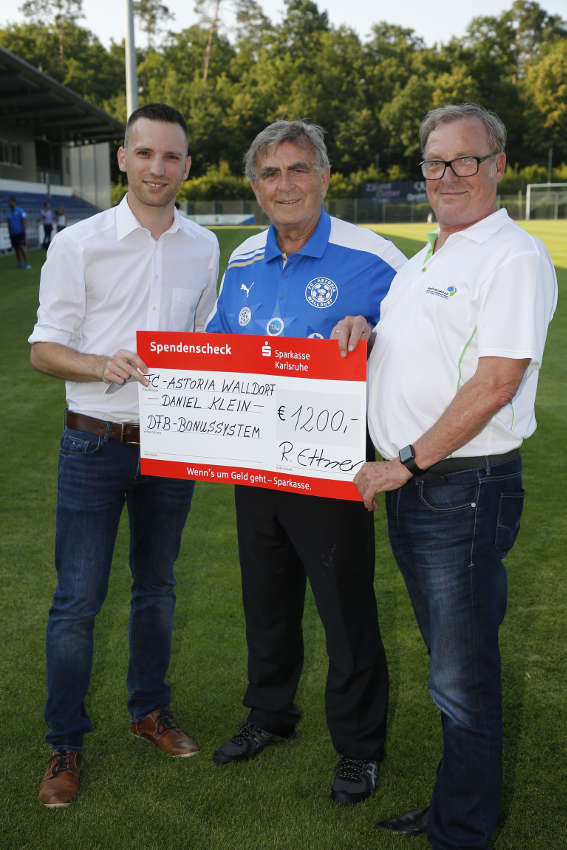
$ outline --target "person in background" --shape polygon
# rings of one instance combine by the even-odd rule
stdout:
[[[62,205],[57,208],[56,214],[56,224],[57,232],[62,231],[66,227],[68,223],[68,219],[67,215],[63,206]]]
[[[53,227],[53,213],[49,202],[45,202],[41,211],[40,214],[44,235],[42,245],[43,250],[47,250],[50,244]]]
[[[28,261],[26,246],[26,235],[27,213],[19,206],[18,206],[14,197],[10,197],[8,202],[9,204],[9,210],[7,218],[9,235],[11,243],[16,255],[16,269],[30,269],[31,267]]]

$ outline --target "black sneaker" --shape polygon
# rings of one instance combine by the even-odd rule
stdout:
[[[291,732],[289,736],[282,737],[261,728],[246,720],[240,727],[238,732],[216,750],[213,755],[213,761],[218,765],[223,765],[233,761],[247,760],[256,757],[268,745],[288,740],[295,737],[295,732]]]
[[[378,761],[355,759],[344,756],[339,759],[336,773],[331,792],[330,799],[342,806],[348,806],[359,802],[370,796],[375,791],[378,774]]]

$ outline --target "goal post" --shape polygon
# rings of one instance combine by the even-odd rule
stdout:
[[[536,217],[541,218],[564,218],[567,214],[567,183],[543,183],[541,184],[528,184],[526,190],[526,221]]]

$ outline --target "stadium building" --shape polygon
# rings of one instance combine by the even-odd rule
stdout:
[[[110,162],[111,142],[122,139],[124,131],[123,124],[63,85],[6,49],[0,46],[0,252],[10,248],[7,225],[8,197],[15,196],[17,203],[26,211],[28,246],[35,247],[41,240],[40,211],[47,200],[54,212],[62,206],[71,224],[111,205],[111,169]]]

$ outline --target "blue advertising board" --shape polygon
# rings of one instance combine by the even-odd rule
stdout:
[[[361,198],[366,199],[376,199],[385,203],[414,203],[427,202],[425,183],[424,179],[419,181],[397,181],[389,183],[385,183],[367,182],[362,188]]]

